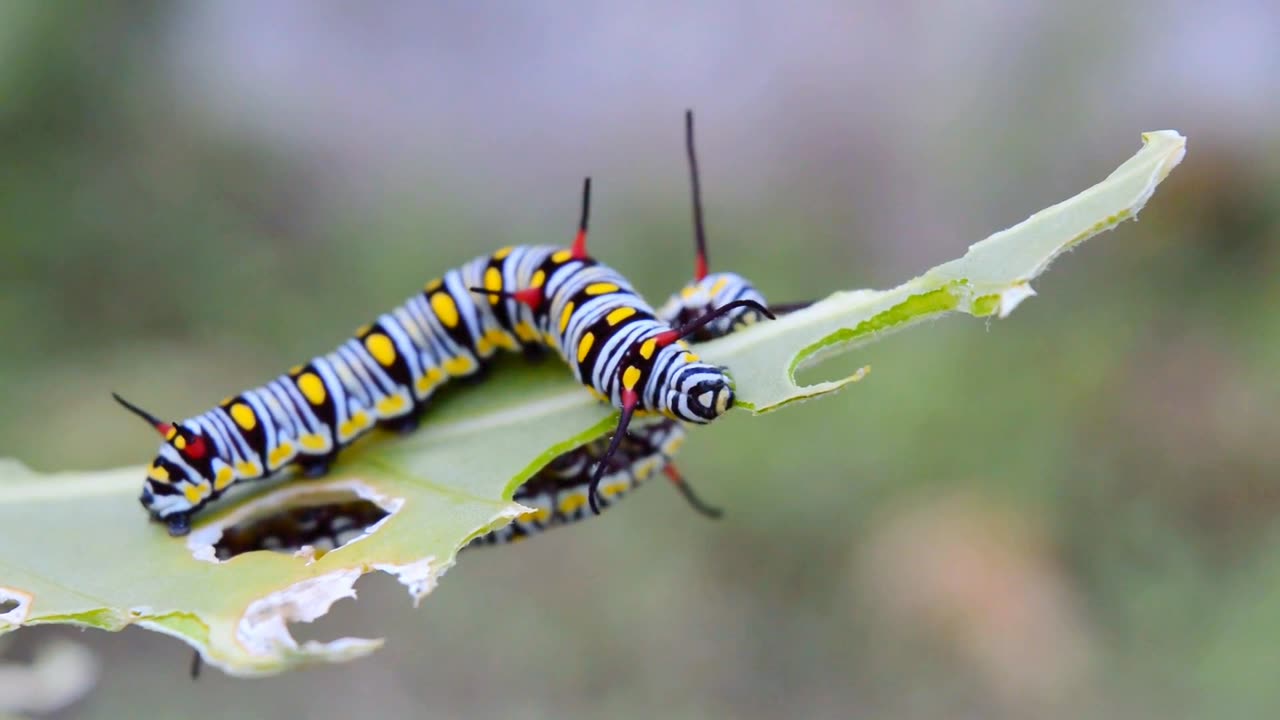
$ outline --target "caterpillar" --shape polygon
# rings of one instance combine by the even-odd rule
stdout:
[[[676,327],[661,320],[621,274],[587,255],[586,246],[592,179],[583,182],[580,222],[571,249],[542,246],[507,247],[475,259],[425,285],[424,290],[362,329],[333,352],[317,357],[262,386],[227,398],[211,410],[178,422],[165,422],[114,393],[115,400],[156,429],[164,439],[147,475],[139,499],[145,510],[174,536],[188,534],[194,513],[235,485],[298,466],[304,476],[322,476],[342,449],[377,426],[406,432],[414,429],[435,392],[450,379],[477,375],[496,352],[548,347],[558,352],[580,382],[598,398],[622,411],[613,436],[587,485],[589,509],[599,514],[599,484],[636,411],[658,413],[673,420],[705,425],[731,409],[735,394],[724,368],[700,361],[685,340],[729,316],[751,311],[772,319],[771,310],[752,297],[713,307]],[[698,284],[707,283],[704,242],[699,241]]]
[[[691,185],[695,249],[694,279],[674,294],[656,311],[659,319],[673,326],[685,326],[711,314],[715,308],[734,306],[732,310],[716,316],[689,337],[696,342],[722,337],[770,316],[758,309],[767,305],[764,297],[746,278],[731,272],[710,273],[695,145],[692,111],[685,112],[685,138]],[[606,456],[607,447],[601,439],[562,454],[516,490],[513,499],[532,509],[506,526],[475,538],[468,547],[519,541],[538,532],[585,519],[592,466]],[[704,503],[676,468],[672,459],[687,435],[681,421],[665,418],[632,431],[620,442],[600,484],[601,507],[608,507],[661,470],[695,510],[712,519],[721,516],[721,510]],[[767,306],[772,314],[781,314],[809,306],[809,302]],[[750,305],[734,304],[750,300]]]

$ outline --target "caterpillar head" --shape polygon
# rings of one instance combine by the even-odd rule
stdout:
[[[207,475],[213,462],[211,442],[197,429],[186,425],[161,421],[115,394],[115,399],[123,406],[146,421],[164,438],[156,457],[148,471],[139,500],[153,520],[166,523],[171,535],[184,535],[190,530],[190,515],[211,498],[213,485]]]
[[[749,281],[736,273],[720,272],[709,274],[689,284],[670,297],[658,311],[658,317],[675,326],[684,325],[708,314],[714,309],[738,300],[751,300],[765,306],[765,298]],[[694,342],[701,342],[725,336],[747,325],[753,324],[765,318],[760,311],[750,306],[740,306],[728,311],[689,336]]]
[[[689,364],[677,371],[674,386],[668,396],[669,406],[680,419],[695,423],[710,423],[733,407],[735,397],[731,381],[720,367],[698,362]]]

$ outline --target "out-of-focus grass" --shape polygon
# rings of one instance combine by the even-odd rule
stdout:
[[[886,341],[847,362],[873,365],[869,379],[831,399],[755,419],[735,416],[692,435],[680,465],[702,493],[728,509],[724,521],[707,524],[655,484],[603,518],[515,547],[467,554],[423,608],[413,611],[390,579],[361,582],[361,599],[303,634],[392,635],[388,648],[369,661],[247,684],[212,675],[191,686],[183,681],[184,648],[146,632],[80,636],[108,659],[101,688],[68,716],[121,717],[135,714],[346,716],[358,713],[467,715],[789,716],[912,715],[1257,716],[1280,709],[1270,658],[1280,634],[1279,420],[1280,306],[1280,169],[1238,148],[1204,143],[1191,132],[1191,153],[1141,217],[1060,264],[1025,307],[1005,322],[938,324]],[[155,81],[147,12],[137,16],[51,17],[32,24],[0,110],[0,331],[0,450],[46,470],[136,462],[153,448],[106,394],[116,388],[165,414],[187,414],[327,347],[441,270],[501,244],[567,240],[576,201],[571,186],[527,200],[562,207],[564,219],[511,229],[482,196],[459,196],[447,184],[348,207],[323,193],[324,166],[207,129],[199,117],[173,111]],[[770,297],[790,301],[852,286],[895,282],[855,230],[832,225],[847,209],[815,207],[800,183],[758,207],[716,207],[713,260],[756,278]],[[595,224],[595,248],[657,301],[687,276],[687,208],[619,197]],[[989,223],[998,228],[1043,204],[1031,203]],[[24,631],[16,652],[58,631]],[[91,36],[114,53],[86,51]],[[971,173],[1005,178],[1007,167]]]

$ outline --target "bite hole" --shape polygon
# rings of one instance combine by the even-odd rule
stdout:
[[[29,611],[33,595],[11,588],[0,587],[0,623],[7,623],[15,625],[20,625],[24,622]]]
[[[313,483],[285,488],[239,508],[221,521],[197,527],[189,536],[188,545],[196,559],[220,563],[246,553],[265,550],[300,557],[311,563],[329,553],[369,536],[403,505],[403,499],[384,497],[358,481],[344,481],[326,486]]]
[[[216,559],[223,561],[247,552],[266,550],[288,554],[297,554],[308,546],[312,548],[317,559],[369,532],[370,528],[387,516],[388,512],[369,500],[358,498],[349,498],[333,502],[293,507],[269,515],[253,517],[224,529],[220,538],[214,545]]]

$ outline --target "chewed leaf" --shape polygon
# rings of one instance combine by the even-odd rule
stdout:
[[[381,571],[396,576],[416,602],[429,592],[468,539],[508,522],[523,509],[508,499],[521,480],[563,451],[601,433],[610,415],[553,365],[496,374],[490,387],[447,400],[409,443],[377,436],[320,480],[279,482],[240,494],[201,515],[187,538],[168,538],[162,527],[148,522],[137,501],[145,466],[90,473],[37,474],[9,460],[0,462],[0,603],[12,597],[0,619],[0,633],[25,625],[62,622],[116,631],[132,624],[172,635],[200,650],[207,662],[235,675],[271,674],[301,664],[350,660],[377,649],[382,641],[352,638],[300,644],[289,635],[288,623],[311,621],[325,614],[334,602],[354,595],[353,584],[363,573]],[[225,531],[257,517],[300,505],[330,502],[335,498],[360,498],[376,504],[386,515],[338,549],[325,553],[248,552],[219,562],[215,548]]]
[[[13,462],[0,462],[0,634],[24,625],[61,622],[116,631],[132,624],[172,635],[197,648],[209,663],[237,676],[269,674],[307,663],[343,661],[372,652],[382,641],[350,638],[300,644],[290,635],[288,623],[314,621],[340,599],[354,596],[353,585],[362,574],[380,571],[396,576],[416,602],[429,592],[469,540],[504,524],[526,509],[510,500],[517,486],[559,454],[605,433],[613,425],[610,410],[594,402],[557,362],[531,366],[516,361],[504,363],[483,386],[447,392],[428,414],[420,430],[405,438],[374,437],[349,450],[324,480],[273,481],[231,495],[197,517],[189,537],[170,539],[162,527],[147,523],[137,500],[145,467],[86,473],[37,474]],[[1102,183],[972,247],[961,257],[888,291],[841,291],[805,310],[699,347],[700,355],[732,369],[739,405],[759,413],[836,390],[866,374],[803,387],[794,381],[798,366],[878,339],[890,332],[953,311],[1002,318],[1033,293],[1030,284],[1058,254],[1136,214],[1184,153],[1185,139],[1171,130],[1145,134],[1145,147]],[[247,542],[280,523],[329,523],[333,507],[358,508],[325,530],[340,540],[329,547],[280,548],[289,552],[246,552],[270,547],[269,538]]]
[[[971,246],[963,257],[936,267],[891,290],[839,292],[805,310],[701,346],[698,351],[704,358],[730,367],[737,386],[738,405],[762,414],[788,403],[832,392],[864,376],[866,368],[845,379],[805,386],[795,383],[796,369],[840,351],[851,350],[915,323],[958,310],[979,317],[996,315],[1003,318],[1034,292],[1030,284],[1059,254],[1135,215],[1185,153],[1185,137],[1169,130],[1144,133],[1142,149],[1100,183],[1074,197],[1035,214],[1024,221]]]

